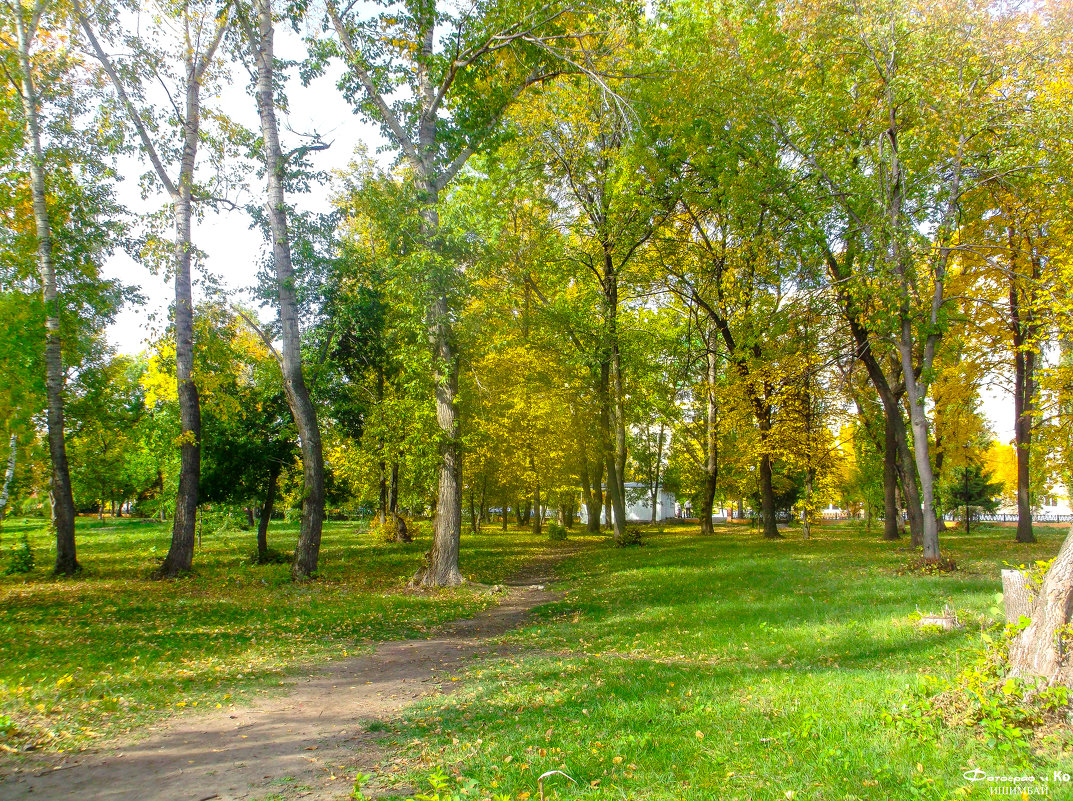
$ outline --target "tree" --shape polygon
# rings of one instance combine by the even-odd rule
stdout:
[[[167,556],[157,572],[160,577],[173,578],[192,569],[200,469],[201,412],[197,386],[194,379],[193,306],[191,284],[193,203],[204,199],[197,184],[196,171],[199,147],[205,137],[202,130],[202,90],[231,19],[230,3],[218,11],[215,2],[185,3],[180,8],[160,7],[155,14],[145,16],[155,23],[132,34],[124,30],[122,7],[107,5],[85,10],[74,0],[75,11],[89,44],[111,82],[123,110],[134,127],[142,151],[169,200],[174,231],[169,262],[174,274],[174,319],[176,367],[181,431],[180,439],[181,463],[171,542]],[[150,78],[163,84],[174,105],[162,113],[145,100],[147,90],[142,81]],[[119,41],[131,55],[122,62],[107,53],[97,32],[98,26],[110,42]],[[156,133],[162,124],[175,129],[163,135]],[[174,62],[182,65],[178,76],[169,69]],[[176,105],[175,97],[183,98],[181,105]],[[139,27],[144,17],[138,14]]]
[[[203,421],[203,463],[199,494],[204,502],[247,504],[250,522],[257,524],[257,561],[265,562],[273,558],[266,537],[278,494],[280,476],[293,461],[295,450],[295,432],[282,387],[279,365],[257,335],[241,322],[241,318],[224,306],[206,303],[201,305],[195,317],[195,337],[200,345],[194,372],[204,391],[206,410]],[[260,510],[257,522],[252,518],[255,506]]]
[[[946,494],[950,505],[955,508],[962,507],[964,511],[964,517],[967,535],[969,533],[971,519],[982,511],[988,513],[994,513],[1000,504],[997,497],[1002,491],[1002,483],[994,481],[991,473],[986,471],[977,463],[970,463],[962,467],[955,469]]]
[[[594,28],[589,8],[576,8],[568,2],[545,4],[524,1],[463,9],[426,0],[401,0],[380,14],[361,19],[368,7],[352,4],[346,8],[327,0],[327,15],[336,39],[316,42],[319,69],[332,56],[342,56],[347,70],[341,84],[344,94],[364,114],[378,123],[411,172],[419,201],[421,249],[415,267],[427,294],[427,326],[438,424],[440,462],[434,539],[427,566],[414,577],[420,584],[436,586],[458,585],[463,580],[458,568],[462,493],[460,427],[456,404],[459,376],[458,347],[453,328],[459,267],[445,254],[439,204],[445,190],[474,153],[498,134],[503,116],[527,90],[551,80],[565,71],[590,71],[592,54],[603,48],[598,36],[587,35]]]
[[[144,488],[131,481],[134,474],[128,467],[134,447],[134,436],[144,412],[144,389],[140,381],[145,368],[144,362],[103,350],[100,356],[89,363],[84,363],[71,387],[68,409],[71,424],[69,438],[72,457],[72,482],[78,507],[97,506],[99,516],[103,516],[109,503],[113,511]]]
[[[45,352],[48,438],[52,471],[51,496],[57,548],[55,572],[70,575],[78,571],[74,527],[75,514],[64,434],[64,371],[60,328],[61,306],[54,261],[52,222],[48,205],[45,153],[42,142],[41,101],[32,60],[32,53],[46,7],[44,1],[27,8],[21,0],[8,8],[15,30],[18,65],[17,70],[26,134],[33,214],[36,230],[38,268],[43,302],[46,311],[45,324],[46,333]]]
[[[94,116],[98,105],[93,84],[82,79],[83,66],[64,31],[67,7],[17,1],[4,4],[5,13],[0,21],[0,60],[14,92],[0,94],[0,201],[3,233],[0,237],[0,293],[5,305],[14,304],[15,315],[5,315],[2,338],[5,347],[0,354],[7,388],[0,395],[0,404],[13,428],[26,429],[42,408],[48,432],[51,480],[48,491],[57,538],[55,572],[69,575],[79,570],[74,539],[74,510],[65,438],[64,396],[67,370],[77,367],[121,302],[121,288],[116,282],[100,280],[99,263],[121,237],[111,193],[113,175],[107,164],[114,141],[106,115]],[[38,370],[45,380],[29,377],[27,370]]]
[[[327,146],[320,144],[309,145],[287,154],[282,151],[276,113],[276,61],[274,53],[274,19],[271,0],[254,0],[251,15],[240,7],[238,14],[255,79],[255,94],[262,135],[261,156],[264,160],[267,188],[265,210],[269,225],[282,345],[281,365],[286,396],[299,433],[303,471],[302,519],[291,575],[296,581],[310,578],[317,569],[324,513],[324,463],[321,436],[316,413],[303,372],[295,270],[293,265],[285,184],[292,159]]]
[[[914,534],[920,531],[926,559],[940,558],[927,405],[935,354],[949,326],[947,283],[967,244],[962,234],[962,214],[971,196],[1004,170],[1017,168],[1015,142],[1026,107],[1001,89],[1008,75],[1025,65],[1026,14],[1015,8],[1004,14],[966,2],[938,7],[831,2],[818,5],[801,3],[771,18],[762,40],[770,49],[756,63],[779,64],[776,72],[757,76],[757,87],[774,80],[779,88],[766,103],[766,112],[784,147],[783,165],[795,179],[788,195],[800,216],[805,239],[811,239],[852,332],[858,354],[880,396],[897,444],[902,483]],[[899,394],[904,391],[913,443],[911,452],[902,426]]]

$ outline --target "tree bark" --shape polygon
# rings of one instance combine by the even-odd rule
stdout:
[[[928,437],[928,423],[924,408],[924,388],[914,375],[912,362],[913,344],[909,318],[905,314],[902,321],[902,337],[899,343],[903,374],[906,386],[911,426],[913,434],[913,451],[916,467],[916,473],[920,481],[923,556],[926,560],[937,561],[940,557],[937,520],[934,499],[934,478],[930,456],[930,447]]]
[[[1006,622],[1010,624],[1017,624],[1022,616],[1030,617],[1034,600],[1029,593],[1025,571],[1017,569],[1002,569],[1001,575],[1004,609]]]
[[[891,384],[897,379],[900,362],[895,360],[890,368],[893,378],[889,378],[872,348],[872,338],[864,323],[865,316],[847,287],[853,273],[853,247],[848,247],[842,264],[829,250],[826,254],[828,268],[834,281],[842,312],[848,324],[856,346],[856,358],[864,365],[870,381],[880,398],[888,431],[888,442],[893,441],[896,458],[894,464],[900,484],[914,546],[923,541],[923,518],[919,493],[917,489],[914,460],[908,444],[908,437],[900,406],[901,388],[896,390]]]
[[[604,459],[607,472],[607,493],[610,498],[613,520],[608,521],[613,527],[613,537],[616,542],[621,540],[625,533],[626,522],[624,469],[626,454],[621,356],[618,345],[618,277],[614,267],[613,254],[605,248],[603,285],[607,334],[609,342],[601,361],[601,427],[605,430],[604,441]]]
[[[0,489],[0,524],[4,520],[10,496],[10,492],[15,473],[17,453],[17,446],[18,438],[17,434],[12,434],[9,441],[9,455],[2,489]]]
[[[176,344],[176,371],[180,418],[180,470],[171,541],[168,553],[157,574],[163,578],[173,578],[192,570],[193,562],[200,470],[200,449],[201,421],[199,395],[193,376],[193,307],[191,281],[192,191],[192,174],[197,142],[197,125],[193,126],[193,138],[184,146],[183,164],[177,196],[173,198],[175,293],[174,315]],[[197,86],[191,86],[187,100],[197,103]]]
[[[310,578],[317,568],[324,514],[324,485],[322,445],[316,413],[304,380],[294,271],[292,265],[283,177],[286,166],[279,141],[274,94],[275,89],[272,6],[270,0],[256,0],[257,30],[245,25],[256,63],[256,98],[264,145],[267,181],[266,207],[271,233],[273,258],[276,275],[282,345],[282,367],[285,391],[299,434],[303,466],[303,498],[301,526],[291,573],[295,580]]]
[[[718,481],[718,411],[715,392],[718,375],[716,352],[710,342],[707,354],[706,386],[706,437],[704,483],[701,500],[700,517],[701,534],[715,534],[712,521],[714,500]]]
[[[596,463],[585,462],[586,468],[591,464],[593,471],[591,475],[589,486],[589,495],[584,500],[587,512],[586,531],[597,535],[600,531],[600,524],[603,507],[603,458],[598,455]]]
[[[415,576],[415,582],[425,586],[456,586],[464,582],[458,566],[460,546],[462,491],[458,412],[456,402],[458,391],[458,357],[455,347],[448,296],[450,277],[445,274],[434,277],[433,299],[428,312],[428,334],[433,357],[433,375],[437,423],[440,429],[437,514],[432,546],[427,563]],[[419,188],[423,192],[422,233],[426,247],[436,254],[440,249],[439,235],[438,194],[432,157],[436,140],[435,120],[426,120],[420,131],[421,148],[426,160],[415,165],[419,170]]]
[[[266,560],[268,553],[267,534],[274,508],[280,469],[274,464],[270,472],[257,530],[257,548],[259,561]]]
[[[542,531],[542,523],[540,486],[538,480],[534,485],[534,504],[537,514],[532,518],[531,525],[531,533],[534,535],[540,535]]]
[[[1015,389],[1014,393],[1015,411],[1014,431],[1017,462],[1017,498],[1018,518],[1016,542],[1029,543],[1036,541],[1032,525],[1031,480],[1030,464],[1036,392],[1035,370],[1037,357],[1029,341],[1033,326],[1033,309],[1022,309],[1018,292],[1016,264],[1017,247],[1010,232],[1011,272],[1009,296],[1011,326],[1013,337],[1015,369]]]
[[[1073,659],[1071,653],[1073,638],[1070,627],[1073,610],[1073,527],[1045,577],[1038,596],[1031,607],[1031,622],[1011,643],[1009,653],[1009,675],[1017,677],[1028,678],[1040,676],[1050,685],[1073,687]]]
[[[760,482],[760,491],[762,526],[762,533],[765,538],[772,539],[782,538],[782,534],[778,530],[775,515],[776,514],[772,478],[772,469],[770,456],[765,452],[761,459],[759,472]]]
[[[392,516],[397,516],[398,512],[398,491],[399,465],[397,461],[393,461],[391,467],[391,477],[390,481],[388,509]]]
[[[650,522],[655,525],[658,521],[659,509],[659,498],[660,494],[662,473],[661,471],[663,454],[665,442],[665,424],[661,419],[657,441],[657,448],[655,456],[655,463],[653,467],[651,497],[651,515]]]
[[[901,537],[901,519],[897,502],[898,482],[896,461],[897,457],[897,444],[893,427],[885,420],[884,427],[884,458],[883,473],[884,495],[884,540],[895,541]]]
[[[51,467],[51,487],[53,518],[56,534],[56,558],[54,568],[56,574],[71,575],[81,569],[76,557],[75,528],[75,512],[65,443],[64,394],[65,374],[63,364],[60,326],[61,306],[53,258],[51,221],[48,208],[44,156],[42,149],[38,99],[29,55],[31,38],[36,34],[37,19],[24,20],[22,2],[13,9],[19,53],[21,95],[27,134],[31,148],[30,169],[30,184],[36,236],[37,258],[45,316],[46,417]]]

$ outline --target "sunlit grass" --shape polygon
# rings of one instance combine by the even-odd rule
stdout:
[[[6,564],[10,547],[27,533],[38,563],[31,574],[0,577],[0,725],[0,745],[21,748],[31,743],[50,749],[76,748],[96,736],[116,734],[178,710],[233,702],[236,698],[278,683],[281,676],[295,666],[353,655],[377,640],[419,636],[444,620],[472,615],[492,602],[488,595],[468,588],[432,593],[406,591],[405,587],[429,546],[427,528],[423,540],[407,545],[378,543],[359,523],[328,523],[325,529],[318,581],[291,583],[288,564],[253,566],[248,559],[255,549],[254,533],[235,531],[204,533],[195,557],[195,575],[176,581],[153,581],[148,577],[167,551],[171,528],[140,520],[79,520],[78,545],[83,572],[73,579],[56,579],[49,574],[55,550],[41,521],[6,521],[0,571]],[[470,579],[487,583],[500,581],[549,544],[524,532],[501,533],[497,527],[480,536],[464,536],[461,571]],[[272,543],[282,549],[293,548],[297,525],[278,523],[269,532]]]
[[[1019,766],[970,730],[946,730],[939,742],[921,742],[883,721],[883,714],[897,709],[921,673],[951,674],[978,648],[981,624],[990,618],[1003,562],[1020,563],[1054,555],[1066,531],[1042,528],[1038,545],[1015,545],[1009,528],[984,527],[968,536],[953,530],[943,536],[943,549],[961,568],[953,574],[933,576],[905,572],[913,553],[907,542],[887,544],[851,525],[823,526],[809,542],[792,529],[784,542],[765,541],[745,527],[726,527],[711,538],[683,528],[649,536],[645,548],[586,550],[562,566],[566,599],[541,610],[539,620],[509,637],[516,655],[472,669],[458,694],[415,710],[389,737],[406,744],[413,769],[404,779],[417,784],[422,773],[439,768],[481,788],[485,798],[498,791],[515,798],[536,797],[536,776],[559,768],[580,782],[576,787],[560,777],[548,784],[547,798],[630,799],[936,799],[988,797],[988,787],[967,782],[962,774],[976,767],[998,775]],[[956,609],[966,626],[955,632],[923,631],[912,623],[916,610],[939,612],[946,603]],[[1073,771],[1067,739],[1034,765],[1040,772]],[[1073,798],[1073,785],[1050,785],[1050,798]]]

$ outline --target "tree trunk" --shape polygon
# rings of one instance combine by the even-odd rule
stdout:
[[[270,472],[257,531],[257,542],[258,560],[263,561],[267,559],[268,549],[267,534],[274,508],[275,499],[277,490],[278,478],[280,471],[279,467],[274,465]]]
[[[175,304],[174,308],[177,392],[180,412],[180,469],[171,543],[166,557],[158,572],[159,577],[173,578],[192,570],[199,490],[201,421],[199,393],[194,380],[193,307],[191,282],[192,224],[192,199],[193,177],[200,127],[200,84],[194,77],[195,66],[191,55],[187,60],[186,115],[184,126],[184,141],[179,181],[172,199],[172,208],[175,240],[173,250]]]
[[[770,539],[782,538],[782,534],[778,530],[775,516],[776,512],[772,479],[772,470],[770,456],[766,453],[761,457],[760,470],[760,491],[762,526],[763,537]]]
[[[890,541],[897,541],[901,535],[901,518],[897,501],[898,483],[896,460],[897,460],[897,445],[894,428],[886,421],[884,425],[885,432],[883,475],[884,495],[884,530],[883,539]]]
[[[883,406],[885,422],[893,437],[897,457],[895,465],[902,488],[904,502],[909,522],[913,545],[922,544],[924,527],[920,496],[916,483],[914,459],[909,449],[907,434],[899,403],[899,398],[872,348],[872,336],[863,321],[867,316],[858,306],[853,294],[846,289],[853,274],[853,247],[847,247],[844,265],[829,251],[826,257],[829,270],[836,283],[836,288],[844,316],[849,326],[857,349],[856,356],[865,366],[869,379],[879,396]],[[892,373],[897,377],[900,362],[893,362]]]
[[[9,455],[2,489],[0,489],[0,524],[4,519],[8,503],[10,496],[10,492],[14,477],[16,465],[17,451],[17,444],[18,438],[17,434],[12,434],[9,441]]]
[[[625,533],[626,522],[624,469],[626,460],[624,397],[621,357],[618,340],[618,276],[614,266],[613,254],[605,244],[602,287],[604,292],[604,313],[608,341],[601,359],[600,387],[601,401],[601,428],[605,430],[603,456],[607,473],[607,493],[610,497],[613,516],[613,534],[615,541],[621,540]]]
[[[661,420],[657,442],[657,448],[655,456],[655,463],[653,469],[653,477],[651,493],[651,517],[650,522],[655,525],[658,521],[659,507],[659,501],[662,475],[661,470],[663,453],[665,441],[665,425]]]
[[[593,502],[592,486],[590,478],[590,470],[589,461],[587,455],[582,452],[579,474],[579,478],[581,483],[582,497],[582,503],[586,510],[587,517],[586,526],[589,531],[593,531],[592,522],[592,514]]]
[[[614,540],[618,541],[625,533],[625,521],[624,486],[618,473],[616,448],[617,432],[617,425],[613,425],[614,415],[612,405],[610,382],[611,366],[609,356],[601,366],[601,434],[603,442],[603,459],[607,475],[607,485],[605,493],[605,507],[607,511],[606,524],[612,527]]]
[[[588,533],[598,534],[600,530],[600,524],[603,506],[603,459],[598,457],[596,462],[591,464],[594,471],[591,475],[589,496],[584,499],[587,512],[587,518],[586,529]],[[586,459],[586,467],[590,464]]]
[[[303,498],[301,526],[292,569],[292,577],[298,581],[311,577],[317,567],[324,514],[324,485],[322,445],[316,413],[304,380],[301,357],[301,345],[294,273],[289,240],[288,215],[282,178],[286,168],[279,140],[274,95],[275,86],[273,41],[274,35],[271,0],[256,0],[258,31],[248,30],[257,64],[256,96],[264,146],[267,180],[266,209],[271,230],[273,257],[277,282],[282,345],[282,363],[285,391],[299,434],[303,466]]]
[[[379,495],[378,512],[379,522],[382,527],[386,523],[388,507],[388,484],[386,472],[386,464],[384,460],[379,461]]]
[[[1030,464],[1035,391],[1035,353],[1024,349],[1024,343],[1018,341],[1021,337],[1015,337],[1015,423],[1014,428],[1017,463],[1017,498],[1018,518],[1016,542],[1029,543],[1036,541],[1032,524],[1031,483]],[[1016,291],[1011,288],[1011,295]]]
[[[534,485],[534,506],[537,513],[532,519],[531,528],[532,535],[540,535],[542,531],[542,518],[541,507],[540,486],[538,481]]]
[[[99,43],[88,20],[75,0],[75,10],[92,48],[107,73],[141,140],[143,147],[171,200],[175,232],[173,247],[175,278],[176,377],[180,415],[180,474],[171,543],[168,554],[157,572],[158,577],[174,577],[191,570],[196,525],[200,463],[200,444],[201,424],[199,398],[193,378],[193,308],[190,282],[192,193],[197,150],[200,139],[200,93],[202,78],[212,60],[228,26],[229,11],[218,18],[215,36],[208,40],[204,51],[187,50],[184,59],[186,107],[182,115],[182,144],[178,182],[172,183],[139,112],[127,94],[124,81]]]
[[[806,472],[805,497],[805,507],[802,520],[802,535],[804,539],[811,539],[811,505],[814,488],[816,469],[811,467]]]
[[[903,317],[902,338],[899,344],[902,362],[902,368],[906,386],[911,426],[913,434],[913,450],[920,487],[924,558],[933,561],[940,559],[937,521],[934,500],[934,478],[929,450],[928,423],[924,408],[924,387],[914,378],[912,360],[912,335],[908,319]]]
[[[706,387],[706,437],[704,483],[701,500],[700,517],[701,534],[715,534],[712,520],[714,499],[718,481],[718,411],[715,394],[718,365],[714,348],[709,346],[707,354]]]
[[[1002,569],[1001,574],[1003,603],[1006,622],[1010,624],[1017,624],[1022,616],[1027,617],[1031,616],[1033,600],[1029,591],[1025,572],[1018,569]]]
[[[398,512],[398,488],[399,466],[397,461],[393,461],[391,467],[391,477],[390,481],[388,510],[392,516],[397,516]]]
[[[64,428],[64,374],[60,326],[61,306],[54,267],[50,217],[48,212],[44,157],[42,148],[37,96],[30,59],[30,42],[36,31],[28,31],[23,16],[23,6],[20,2],[14,9],[14,14],[19,51],[21,93],[27,133],[31,150],[29,162],[32,204],[35,222],[38,267],[45,313],[45,354],[47,411],[46,418],[51,466],[51,494],[53,498],[53,521],[56,533],[56,558],[54,568],[56,574],[72,575],[80,569],[76,556],[75,533],[75,512],[66,451]]]
[[[1069,657],[1073,638],[1070,633],[1071,614],[1073,614],[1073,529],[1072,527],[1045,578],[1039,594],[1032,607],[1031,614],[1032,622],[1011,643],[1009,653],[1010,676],[1026,678],[1041,676],[1051,685],[1073,686],[1073,660]]]

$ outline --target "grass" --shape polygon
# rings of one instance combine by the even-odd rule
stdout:
[[[557,776],[546,787],[547,798],[594,799],[922,799],[986,798],[994,784],[966,782],[964,772],[977,769],[1005,776],[1026,766],[972,730],[945,729],[937,741],[923,742],[883,721],[911,695],[922,674],[949,675],[972,658],[990,615],[1004,562],[1019,564],[1054,555],[1065,531],[1042,528],[1038,545],[1016,545],[1010,529],[982,526],[969,537],[952,530],[943,537],[944,550],[960,567],[953,574],[929,576],[904,572],[914,554],[905,543],[889,544],[844,525],[821,527],[812,540],[765,541],[744,528],[726,528],[705,539],[694,529],[647,534],[644,549],[616,549],[606,546],[580,552],[561,568],[566,598],[541,610],[539,620],[509,636],[515,655],[473,668],[457,693],[414,709],[385,736],[402,747],[410,772],[380,779],[420,785],[422,775],[438,770],[457,778],[458,787],[480,787],[468,797],[537,797],[536,776],[559,768],[578,781],[577,787]],[[1059,733],[1029,766],[1038,776],[1073,771],[1069,734]],[[968,625],[954,632],[920,630],[913,623],[916,610],[937,612],[949,603]],[[1049,784],[1048,798],[1073,798],[1073,782]]]
[[[959,565],[952,575],[905,572],[915,554],[906,542],[891,544],[846,525],[820,527],[809,542],[792,530],[785,541],[767,542],[745,527],[725,527],[709,538],[688,527],[646,532],[642,548],[615,549],[604,539],[571,537],[585,545],[559,567],[565,598],[540,609],[531,623],[506,637],[511,656],[475,663],[451,696],[425,700],[398,721],[375,725],[394,757],[374,783],[387,788],[420,785],[431,772],[442,771],[461,798],[537,798],[536,776],[558,768],[578,781],[549,778],[547,799],[737,799],[786,801],[985,798],[990,785],[965,781],[965,770],[1004,776],[1025,766],[970,729],[945,729],[937,740],[921,741],[883,719],[912,696],[923,674],[950,675],[971,659],[993,607],[1001,567],[1053,556],[1066,532],[1042,527],[1038,545],[1016,545],[1010,529],[983,525],[969,537],[952,530],[943,536],[944,553]],[[420,635],[444,620],[474,613],[492,601],[472,588],[421,594],[403,590],[428,544],[383,545],[354,523],[327,525],[318,582],[290,583],[287,564],[252,566],[253,533],[228,531],[206,534],[196,556],[197,575],[179,581],[157,582],[147,578],[167,548],[168,532],[156,523],[81,520],[78,540],[84,572],[73,580],[50,577],[50,542],[41,523],[6,522],[0,569],[25,531],[38,558],[34,573],[0,578],[0,744],[68,750],[192,707],[230,703],[277,686],[287,671],[358,652],[376,640]],[[496,583],[553,544],[516,529],[505,536],[497,528],[463,539],[463,572],[480,583]],[[1030,766],[1035,774],[1073,773],[1069,734],[1061,730]],[[968,625],[954,633],[918,629],[915,612],[939,612],[948,603]],[[1047,798],[1073,798],[1073,781],[1049,784]],[[280,525],[271,535],[274,544],[293,543],[295,527]]]
[[[319,580],[298,585],[289,581],[289,564],[253,565],[248,561],[255,549],[254,533],[237,531],[205,532],[195,555],[195,575],[176,581],[151,581],[148,576],[166,553],[171,530],[161,524],[127,519],[107,520],[79,519],[77,534],[82,573],[70,580],[50,576],[55,548],[42,521],[5,521],[0,573],[25,532],[38,560],[32,573],[0,577],[0,748],[17,750],[30,746],[50,750],[76,749],[99,737],[115,735],[185,709],[231,703],[280,683],[281,678],[301,665],[343,657],[367,647],[371,641],[418,636],[445,620],[472,615],[492,602],[488,596],[468,587],[431,594],[404,589],[428,547],[427,522],[423,540],[407,545],[381,544],[355,523],[330,523],[325,526]],[[468,578],[489,584],[502,580],[548,544],[518,531],[505,538],[496,528],[481,536],[466,535],[462,571]],[[269,539],[279,547],[290,547],[296,539],[296,525],[274,524]]]

